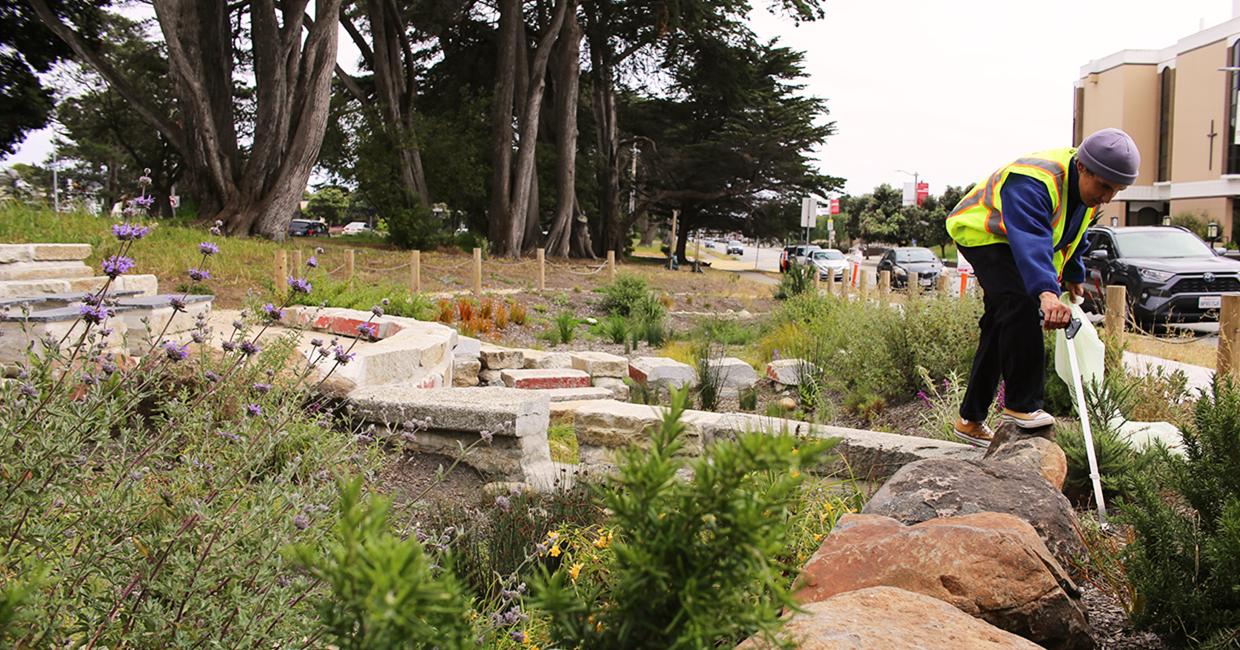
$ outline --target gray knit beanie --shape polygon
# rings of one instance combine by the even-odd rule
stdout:
[[[1137,179],[1140,162],[1140,156],[1137,146],[1130,136],[1120,129],[1112,128],[1105,128],[1090,135],[1082,142],[1077,152],[1078,157],[1089,171],[1112,183],[1127,186],[1132,184]]]

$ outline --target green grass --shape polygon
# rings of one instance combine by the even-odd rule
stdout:
[[[550,448],[550,454],[552,461],[563,463],[575,464],[580,462],[579,455],[579,447],[574,426],[571,422],[560,422],[551,424],[548,430],[548,441]]]

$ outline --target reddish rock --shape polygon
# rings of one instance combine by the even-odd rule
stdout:
[[[313,320],[310,326],[314,329],[343,336],[359,337],[359,328],[366,324],[366,320],[340,316],[320,315]],[[388,321],[373,321],[366,327],[373,327],[377,334],[372,340],[381,340],[393,335],[402,329],[398,324]]]
[[[822,601],[806,604],[804,612],[790,615],[778,636],[800,650],[1037,650],[1036,644],[966,614],[940,600],[894,587],[873,587],[844,593]],[[778,646],[754,637],[739,645],[736,650],[772,650]]]
[[[996,626],[1052,648],[1091,648],[1094,644],[1076,586],[1048,550],[1032,526],[1014,515],[988,512],[955,517],[934,519],[908,527],[886,516],[846,514],[804,568],[794,597],[802,603],[821,601],[841,593],[874,586],[896,587],[937,598]]]
[[[504,384],[510,388],[529,389],[551,389],[586,388],[591,386],[591,377],[586,373],[581,371],[569,369],[505,369],[500,372],[500,376]]]
[[[1062,491],[1067,474],[1067,461],[1063,450],[1052,440],[1041,436],[1013,434],[1003,435],[1004,427],[1000,427],[995,439],[986,452],[985,459],[995,461],[1022,464],[1037,471],[1056,489]]]

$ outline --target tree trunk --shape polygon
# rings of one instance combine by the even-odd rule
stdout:
[[[520,0],[498,0],[500,12],[499,31],[499,41],[496,64],[496,80],[492,110],[491,175],[490,187],[491,193],[488,220],[488,238],[497,251],[501,248],[509,231],[511,187],[512,131],[513,108],[516,74],[516,46],[522,21]]]
[[[534,175],[535,154],[540,113],[545,87],[546,71],[552,47],[558,37],[564,19],[566,0],[556,0],[553,16],[538,44],[532,62],[526,102],[521,117],[519,145],[514,183],[514,194],[510,209],[509,236],[504,254],[517,257],[522,253],[526,221],[529,211],[531,179]]]
[[[624,250],[620,210],[619,138],[616,109],[616,95],[612,68],[608,59],[610,54],[605,51],[600,52],[591,47],[593,87],[592,102],[596,121],[598,154],[596,171],[599,188],[600,230],[600,239],[597,243],[601,253],[611,250],[620,251]]]
[[[655,221],[651,219],[648,211],[642,211],[637,215],[636,220],[637,227],[640,233],[640,246],[651,246],[657,229]]]
[[[373,41],[373,48],[370,55],[381,118],[380,124],[395,150],[402,186],[406,194],[406,203],[411,206],[417,204],[429,210],[430,200],[413,121],[413,104],[416,93],[413,55],[405,35],[406,27],[393,0],[367,0],[366,9]]]
[[[550,228],[546,244],[549,256],[562,257],[569,255],[571,237],[576,206],[575,179],[576,154],[578,133],[577,124],[577,109],[580,75],[580,49],[583,32],[576,12],[577,0],[570,0],[567,6],[563,28],[553,58],[554,62],[553,93],[556,117],[553,131],[556,135],[557,145],[557,164],[556,171],[557,209]]]

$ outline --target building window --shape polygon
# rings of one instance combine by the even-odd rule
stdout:
[[[1170,181],[1172,142],[1172,131],[1174,104],[1175,68],[1167,67],[1160,74],[1160,104],[1158,134],[1158,157],[1157,182]]]
[[[1240,93],[1240,75],[1235,71],[1227,71],[1227,78],[1228,87],[1227,102],[1228,125],[1224,147],[1226,154],[1224,172],[1228,174],[1240,173],[1240,133],[1237,129],[1237,100]],[[1235,67],[1240,65],[1240,47],[1234,45],[1228,49],[1228,66]]]
[[[1079,146],[1083,139],[1083,121],[1084,99],[1084,89],[1081,87],[1076,87],[1074,93],[1073,128],[1073,136],[1072,138],[1073,146]]]

